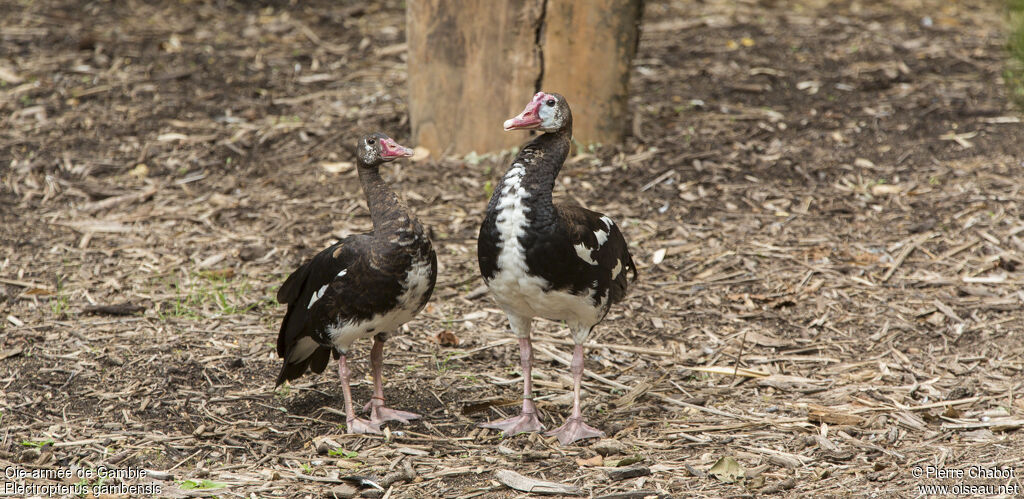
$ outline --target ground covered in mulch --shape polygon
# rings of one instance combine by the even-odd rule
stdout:
[[[276,330],[284,310],[272,297],[291,269],[336,238],[371,228],[349,149],[364,131],[383,130],[408,143],[403,9],[400,2],[40,2],[8,2],[0,31],[0,463],[15,469],[152,470],[148,477],[65,477],[64,483],[160,483],[163,494],[241,497],[345,496],[355,492],[338,477],[374,476],[391,497],[513,497],[497,470],[571,486],[592,497],[636,491],[675,496],[920,494],[918,485],[1019,485],[1024,468],[1024,289],[1023,130],[1002,84],[1004,15],[993,2],[901,1],[649,1],[632,79],[633,135],[624,144],[582,148],[564,166],[555,194],[607,213],[623,228],[642,276],[629,297],[596,329],[586,358],[585,413],[610,440],[567,447],[539,435],[502,436],[474,425],[516,411],[519,393],[518,351],[502,313],[480,287],[474,246],[488,191],[512,159],[509,154],[394,163],[384,173],[432,232],[441,271],[431,304],[386,348],[387,393],[393,406],[422,413],[425,419],[372,437],[344,435],[340,389],[334,369],[276,390]],[[536,322],[537,381],[544,424],[555,428],[569,412],[568,334],[559,323]],[[1014,477],[917,477],[928,466],[956,470],[1013,468]],[[355,355],[357,401],[369,398],[366,343]]]

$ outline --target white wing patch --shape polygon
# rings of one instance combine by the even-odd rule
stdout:
[[[594,232],[597,240],[598,246],[598,250],[606,242],[610,233],[612,227],[614,223],[608,216],[603,216],[599,219],[607,226],[603,229],[599,229]]]
[[[605,224],[605,228],[600,228],[594,231],[597,244],[597,248],[591,249],[583,242],[574,245],[574,248],[579,258],[591,265],[598,265],[598,263],[591,255],[593,251],[598,251],[608,239],[611,229],[614,224],[608,216],[603,216],[599,219]]]
[[[329,286],[329,284],[325,284],[316,292],[312,295],[309,303],[306,309],[311,309],[314,304],[321,298]],[[347,274],[347,269],[343,269],[336,275],[335,279],[340,278]]]
[[[622,260],[616,260],[616,266],[612,269],[611,274],[613,280],[616,280],[620,276],[623,269]]]
[[[300,339],[290,351],[286,360],[289,363],[295,363],[308,358],[319,345],[311,338],[307,336]]]
[[[578,257],[588,263],[592,265],[596,265],[599,263],[591,257],[592,250],[590,248],[586,247],[585,243],[581,243],[574,245],[574,249],[575,249]]]
[[[314,304],[322,297],[329,285],[325,284],[316,292],[312,295],[309,303],[306,309],[311,309]]]

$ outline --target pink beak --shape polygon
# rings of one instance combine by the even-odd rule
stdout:
[[[397,144],[393,139],[388,138],[386,139],[381,139],[381,154],[384,159],[390,159],[402,157],[411,157],[413,154],[413,150]]]
[[[531,129],[539,127],[542,122],[539,116],[539,111],[544,99],[547,95],[543,92],[538,92],[531,101],[521,113],[515,117],[505,121],[503,125],[505,131],[521,129]]]

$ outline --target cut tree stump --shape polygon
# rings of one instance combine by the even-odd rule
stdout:
[[[503,132],[501,122],[519,113],[537,90],[564,94],[574,111],[574,138],[581,143],[617,143],[629,129],[631,114],[627,106],[629,68],[636,50],[643,0],[466,0],[452,3],[440,0],[408,0],[407,23],[410,117],[414,144],[428,148],[433,156],[492,152],[520,145],[525,141],[524,135]]]
[[[545,28],[543,32],[543,56],[544,66],[541,90],[563,93],[572,108],[574,135],[577,141],[585,144],[598,143],[614,144],[620,142],[629,130],[632,114],[628,108],[628,84],[631,62],[636,52],[642,8],[642,0],[548,0],[545,12]]]
[[[540,54],[535,44],[543,10],[543,0],[469,0],[457,2],[438,0],[410,0],[407,5],[407,37],[409,49],[408,63],[410,94],[409,110],[414,144],[428,148],[433,156],[448,154],[464,154],[474,151],[481,153],[509,148],[520,143],[524,137],[502,132],[502,122],[520,111],[534,94],[541,69]]]

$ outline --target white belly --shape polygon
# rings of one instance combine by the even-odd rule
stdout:
[[[575,295],[564,291],[554,290],[545,291],[548,282],[541,278],[504,270],[499,270],[487,284],[499,305],[505,310],[525,318],[540,317],[552,320],[566,320],[571,327],[580,326],[592,326],[600,321],[600,305],[595,303],[591,295]]]
[[[368,320],[356,321],[346,321],[330,326],[327,331],[335,347],[342,352],[347,352],[353,342],[362,338],[367,338],[381,332],[393,332],[403,324],[411,320],[419,311],[425,295],[430,292],[430,281],[431,263],[429,259],[414,261],[403,282],[403,292],[398,298],[396,307],[386,312],[375,315]]]

